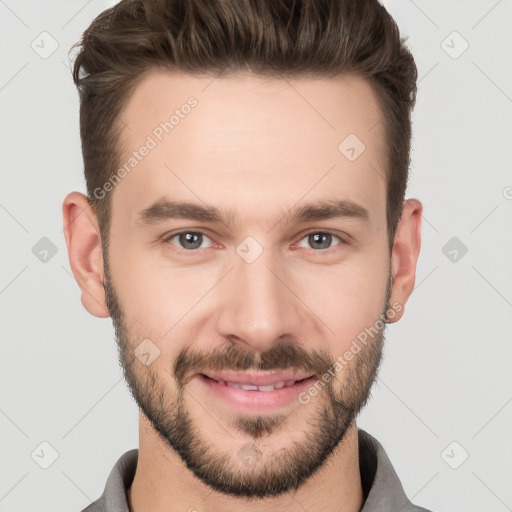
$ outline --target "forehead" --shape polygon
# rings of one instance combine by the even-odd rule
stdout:
[[[262,127],[260,123],[266,123],[263,130],[257,130],[261,138],[266,131],[269,139],[279,132],[281,142],[287,138],[294,143],[301,136],[314,143],[327,137],[326,143],[331,141],[335,142],[350,129],[364,140],[370,139],[370,134],[382,118],[377,98],[371,85],[361,78],[346,74],[333,77],[270,78],[251,74],[233,74],[213,76],[200,76],[177,72],[153,71],[144,77],[131,96],[122,115],[122,121],[130,126],[128,137],[151,133],[158,124],[169,119],[175,111],[179,116],[180,133],[190,139],[191,133],[187,133],[187,126],[200,138],[206,131],[210,140],[220,142],[211,131],[213,122],[218,125],[219,136],[229,133],[230,138],[236,135],[250,135],[250,131]],[[192,97],[197,104],[190,113],[201,113],[189,117],[185,107]],[[186,123],[180,123],[187,117],[192,118]],[[280,130],[284,125],[286,129],[284,133]],[[315,144],[307,144],[310,149]],[[135,127],[135,133],[129,133]]]
[[[360,78],[344,75],[333,78],[270,78],[253,75],[200,76],[177,72],[156,71],[147,75],[136,88],[122,114],[123,129],[122,134],[123,161],[119,164],[128,171],[114,191],[114,203],[121,201],[141,210],[163,196],[205,201],[211,204],[228,202],[236,210],[235,202],[257,210],[258,205],[277,203],[280,212],[284,204],[297,202],[301,197],[330,199],[345,198],[379,204],[385,197],[385,157],[386,151],[382,115],[377,98],[370,84]]]

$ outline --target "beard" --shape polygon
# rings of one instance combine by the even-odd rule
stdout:
[[[391,291],[391,273],[389,277],[383,311],[380,317],[385,319],[377,333],[340,372],[341,380],[337,377],[321,383],[324,389],[309,404],[297,406],[288,414],[233,415],[222,428],[229,433],[236,432],[252,439],[243,441],[233,435],[233,449],[224,452],[216,446],[199,420],[192,417],[185,399],[189,394],[186,385],[194,374],[212,370],[229,370],[278,371],[293,368],[313,374],[320,380],[335,364],[335,358],[326,351],[306,351],[300,344],[289,339],[273,346],[259,356],[237,345],[230,345],[211,353],[198,351],[185,344],[168,372],[175,382],[175,393],[169,388],[165,374],[161,375],[151,366],[144,366],[133,353],[141,339],[131,332],[112,283],[107,258],[104,250],[106,301],[114,326],[118,348],[119,360],[131,393],[141,411],[164,442],[177,453],[189,470],[206,485],[218,492],[240,498],[264,498],[275,497],[298,488],[325,464],[341,442],[360,411],[366,404],[381,364],[385,327]],[[288,442],[273,453],[262,453],[252,441],[266,437],[267,441],[286,427],[288,416],[299,413],[298,421],[308,427],[296,433],[301,437],[289,442],[290,436],[281,436]]]

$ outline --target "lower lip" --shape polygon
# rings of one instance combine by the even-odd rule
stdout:
[[[200,380],[212,394],[226,403],[235,409],[250,412],[266,411],[270,409],[274,409],[286,406],[298,400],[298,395],[312,385],[315,380],[314,376],[295,383],[294,385],[271,391],[245,390],[229,386],[209,378],[203,375],[199,375]]]

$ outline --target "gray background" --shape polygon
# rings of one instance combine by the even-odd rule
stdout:
[[[512,245],[512,59],[512,0],[389,0],[384,2],[408,38],[419,69],[419,95],[414,117],[414,144],[411,182],[408,197],[418,197],[424,204],[423,243],[418,266],[416,288],[407,304],[405,318],[389,327],[383,369],[359,424],[382,441],[412,501],[437,511],[512,511],[511,371]],[[137,410],[122,379],[110,320],[91,317],[81,305],[78,287],[70,270],[62,229],[61,204],[69,190],[84,191],[78,125],[78,96],[71,79],[67,51],[95,16],[115,2],[103,0],[76,1],[0,0],[0,149],[2,184],[0,191],[0,230],[2,237],[0,276],[0,303],[2,338],[0,364],[0,511],[80,511],[101,493],[108,475],[118,456],[138,444]]]

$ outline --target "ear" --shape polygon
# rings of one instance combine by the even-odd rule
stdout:
[[[78,192],[72,192],[65,197],[62,208],[63,216],[64,232],[71,269],[76,280],[81,290],[81,301],[86,310],[93,315],[101,318],[105,318],[110,316],[106,303],[103,285],[104,267],[100,232],[98,220],[86,196]]]
[[[421,222],[423,206],[417,199],[408,199],[404,204],[401,217],[396,229],[392,252],[392,288],[390,300],[391,305],[397,302],[403,306],[388,322],[393,323],[399,320],[403,315],[405,308],[405,304],[413,290],[415,282],[416,266],[419,255],[421,244]]]

